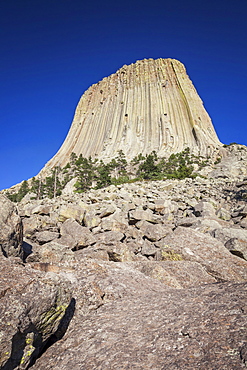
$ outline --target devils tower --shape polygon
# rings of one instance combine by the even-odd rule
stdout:
[[[78,104],[71,127],[65,140],[57,154],[44,166],[47,169],[59,166],[63,167],[68,161],[72,152],[85,157],[96,157],[105,161],[116,156],[121,149],[129,160],[140,153],[147,154],[155,150],[160,158],[180,151],[189,146],[191,151],[204,156],[210,154],[220,143],[210,119],[197,92],[187,74],[184,65],[179,61],[172,59],[144,59],[130,65],[125,65],[115,73],[93,85],[83,94]]]

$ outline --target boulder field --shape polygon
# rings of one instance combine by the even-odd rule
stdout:
[[[29,193],[16,206],[2,194],[0,198],[0,244],[1,248],[0,265],[1,272],[0,295],[0,368],[4,370],[17,369],[87,369],[157,369],[244,369],[247,365],[246,325],[247,317],[247,181],[246,175],[223,176],[224,168],[220,166],[210,177],[190,179],[130,183],[77,194],[67,190],[61,196],[54,199],[33,200]]]

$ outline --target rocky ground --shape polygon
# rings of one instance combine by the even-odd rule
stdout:
[[[205,178],[143,182],[114,186],[78,195],[68,185],[62,195],[54,199],[32,200],[29,193],[17,206],[0,194],[0,243],[1,247],[0,362],[1,369],[89,369],[241,369],[247,366],[246,326],[247,302],[246,298],[247,280],[247,148],[242,146],[235,146],[215,168],[205,169]]]

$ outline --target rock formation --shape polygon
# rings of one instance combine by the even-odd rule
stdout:
[[[182,63],[173,59],[144,59],[128,66],[126,65],[121,68],[114,74],[91,86],[83,95],[78,104],[72,124],[66,139],[58,152],[47,164],[45,170],[57,166],[63,167],[67,163],[72,152],[85,157],[97,157],[106,161],[116,156],[120,149],[124,152],[128,160],[140,153],[146,154],[155,150],[159,157],[167,156],[174,152],[179,152],[189,146],[194,154],[209,155],[215,147],[221,146],[211,121]]]

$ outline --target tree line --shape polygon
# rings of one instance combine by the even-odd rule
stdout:
[[[145,180],[182,179],[189,177],[193,178],[199,175],[193,170],[196,163],[199,170],[208,163],[208,159],[191,154],[189,148],[184,149],[181,153],[171,154],[169,158],[159,158],[155,151],[144,156],[140,153],[129,162],[127,162],[125,155],[121,149],[116,157],[106,164],[101,160],[83,157],[82,155],[77,156],[75,153],[72,153],[69,161],[65,167],[57,167],[52,170],[50,175],[42,179],[41,177],[37,178],[33,177],[31,181],[23,181],[18,192],[6,194],[13,201],[18,202],[28,193],[32,194],[33,198],[40,199],[47,197],[52,198],[61,195],[63,189],[71,179],[76,178],[75,186],[75,192],[82,193],[92,189],[90,188],[99,189],[108,186],[112,184],[119,185],[124,183]]]

